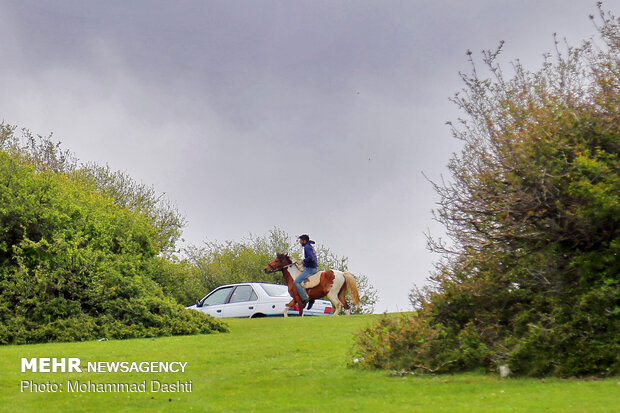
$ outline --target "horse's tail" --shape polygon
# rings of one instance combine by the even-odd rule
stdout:
[[[358,306],[360,305],[359,291],[358,290],[357,283],[352,273],[349,272],[345,272],[344,275],[346,281],[346,285],[350,292],[355,305]]]

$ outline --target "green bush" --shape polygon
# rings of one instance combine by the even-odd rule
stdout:
[[[151,276],[160,250],[158,231],[147,216],[116,205],[109,197],[100,193],[95,185],[70,173],[34,169],[34,165],[21,156],[0,151],[0,343],[26,343],[104,338],[148,337],[160,335],[204,333],[226,330],[222,324],[202,314],[191,312],[165,296]]]
[[[469,370],[480,366],[491,354],[484,340],[480,337],[478,328],[470,324],[457,331],[442,324],[421,313],[414,314],[384,315],[376,325],[371,325],[356,335],[355,358],[359,361],[361,366],[372,368],[382,368],[405,372],[432,373],[440,373]]]
[[[365,366],[421,371],[454,371],[481,367],[491,370],[506,364],[515,375],[554,376],[615,375],[620,369],[620,333],[620,164],[620,20],[601,10],[600,45],[595,47],[591,41],[558,54],[555,62],[547,57],[542,68],[533,74],[515,62],[515,76],[506,78],[496,59],[501,49],[483,54],[490,78],[481,78],[474,69],[471,75],[463,75],[465,90],[452,99],[467,115],[453,129],[454,136],[463,142],[462,153],[454,155],[448,166],[454,182],[434,185],[441,199],[434,217],[445,226],[451,243],[429,239],[431,250],[443,254],[426,290],[413,292],[412,300],[419,312],[413,317],[397,321],[388,319],[359,335],[357,354]]]

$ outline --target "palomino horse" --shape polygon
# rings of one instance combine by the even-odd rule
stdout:
[[[310,299],[317,299],[326,296],[331,302],[335,310],[333,315],[338,315],[343,306],[346,314],[350,315],[350,307],[346,300],[346,292],[350,291],[351,295],[356,306],[360,305],[359,294],[356,281],[351,273],[333,270],[329,270],[321,273],[319,285],[307,290]],[[294,284],[294,280],[302,271],[298,264],[294,263],[288,255],[284,254],[277,254],[277,257],[264,268],[265,273],[272,273],[278,271],[282,271],[284,279],[287,284],[289,289],[289,293],[293,299],[285,308],[283,316],[287,317],[288,309],[296,303],[299,309],[300,316],[303,316],[303,309],[304,305]]]

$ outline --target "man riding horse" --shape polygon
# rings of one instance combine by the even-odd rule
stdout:
[[[303,306],[309,303],[308,310],[312,307],[314,300],[310,300],[306,291],[301,285],[302,282],[312,275],[318,272],[318,261],[312,244],[315,244],[306,233],[298,238],[304,250],[304,258],[303,263],[304,269],[299,276],[295,279],[294,284],[303,302]]]

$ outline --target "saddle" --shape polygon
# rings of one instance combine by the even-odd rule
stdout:
[[[320,281],[322,272],[320,271],[315,274],[309,277],[301,283],[301,286],[306,289],[309,289],[315,287],[320,284]]]

